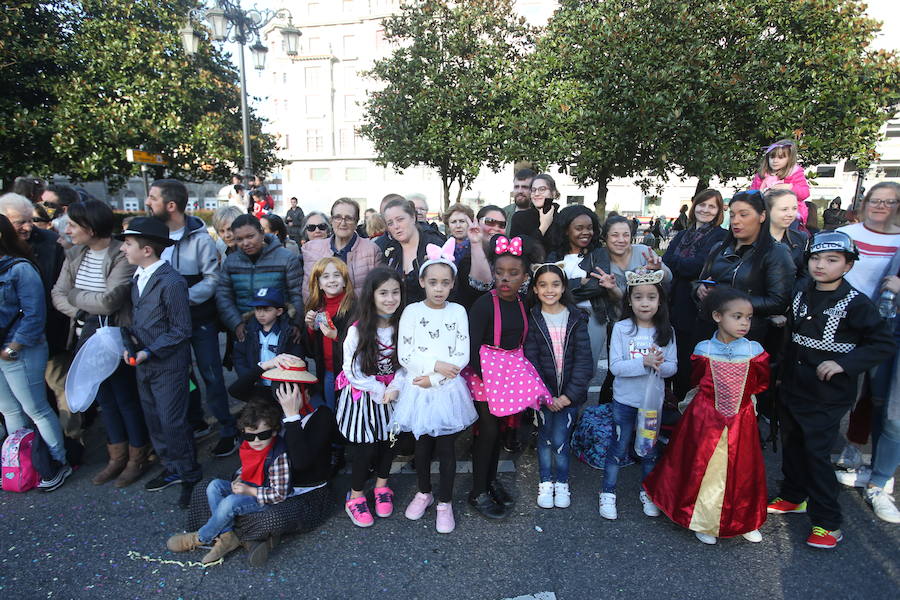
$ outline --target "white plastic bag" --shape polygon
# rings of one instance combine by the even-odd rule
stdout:
[[[84,412],[93,402],[100,384],[112,374],[123,359],[124,345],[119,327],[100,327],[80,348],[71,365],[66,379],[65,388],[68,406],[72,412]]]
[[[644,398],[636,416],[634,449],[637,456],[642,457],[648,456],[655,446],[660,428],[664,396],[664,387],[657,371],[652,370],[647,382]]]

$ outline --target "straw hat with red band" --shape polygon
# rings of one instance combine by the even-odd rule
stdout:
[[[296,383],[317,383],[318,381],[315,375],[311,373],[307,370],[304,360],[296,359],[298,360],[292,361],[283,368],[275,368],[265,371],[261,376],[262,378],[273,381]]]

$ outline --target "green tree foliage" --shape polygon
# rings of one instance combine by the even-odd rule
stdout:
[[[879,129],[900,99],[897,56],[867,48],[879,25],[864,15],[864,5],[854,0],[807,0],[788,3],[778,0],[564,0],[530,55],[521,63],[511,87],[521,91],[514,127],[525,134],[511,137],[504,154],[511,160],[530,156],[559,166],[581,184],[599,183],[596,209],[604,213],[607,184],[613,177],[647,176],[664,180],[667,173],[698,177],[702,188],[713,175],[726,180],[751,174],[758,162],[761,148],[781,137],[798,137],[803,159],[808,165],[852,156],[863,164],[874,156]]]
[[[125,159],[125,149],[142,147],[147,151],[164,154],[169,163],[168,170],[173,176],[191,180],[224,180],[242,163],[240,97],[237,73],[222,54],[209,43],[201,44],[200,52],[191,58],[184,54],[178,32],[189,10],[199,5],[195,0],[83,0],[61,3],[50,11],[56,20],[56,38],[48,40],[55,52],[40,52],[38,56],[57,68],[57,75],[41,80],[47,99],[46,131],[51,132],[49,146],[42,148],[44,163],[14,164],[16,169],[69,175],[77,180],[108,178],[114,186],[138,170]],[[251,120],[251,143],[255,167],[264,172],[276,164],[274,138],[261,132],[261,121],[254,116]],[[22,14],[27,25],[30,16]]]
[[[63,74],[60,40],[64,37],[55,4],[18,0],[8,0],[0,13],[0,87],[3,91],[0,95],[0,179],[10,183],[15,176],[44,171],[52,154],[50,141],[52,133],[50,113],[56,102],[55,83]]]
[[[507,79],[526,48],[530,29],[514,14],[512,0],[469,0],[463,3],[444,0],[423,0],[404,4],[400,13],[384,21],[385,38],[398,47],[391,57],[377,62],[369,75],[385,86],[370,94],[360,132],[373,141],[379,164],[392,166],[400,172],[416,164],[436,169],[442,180],[445,206],[450,202],[450,185],[458,185],[457,199],[475,178],[484,163],[494,168],[500,167],[499,140],[509,131],[497,126],[511,110],[514,91],[499,84]]]

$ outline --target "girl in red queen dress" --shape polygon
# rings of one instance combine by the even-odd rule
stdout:
[[[655,505],[675,522],[693,531],[701,542],[714,545],[718,539],[741,535],[750,542],[759,542],[762,538],[758,530],[766,518],[766,480],[754,406],[751,396],[766,390],[769,380],[769,359],[759,343],[744,338],[750,327],[752,308],[749,297],[734,288],[722,287],[709,294],[705,304],[719,328],[713,338],[697,343],[692,356],[692,380],[697,393],[686,409],[664,456],[644,481],[643,486]]]

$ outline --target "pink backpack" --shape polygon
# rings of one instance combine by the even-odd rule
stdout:
[[[36,487],[40,480],[40,476],[32,462],[32,445],[35,439],[35,432],[26,428],[21,428],[12,434],[3,442],[0,463],[2,467],[2,489],[6,491],[19,492],[25,492]]]

